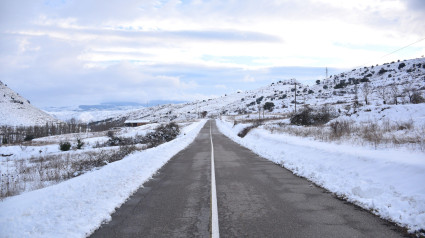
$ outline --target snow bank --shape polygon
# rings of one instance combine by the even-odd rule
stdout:
[[[220,131],[233,140],[263,157],[280,164],[297,175],[302,176],[364,208],[369,209],[376,214],[406,227],[412,232],[425,228],[425,155],[421,153],[416,153],[394,150],[374,150],[351,146],[320,142],[298,137],[279,134],[275,134],[260,128],[254,129],[243,138],[236,136],[241,128],[237,126],[233,129],[232,124],[217,120],[217,125]]]
[[[382,106],[367,105],[361,108],[358,113],[351,115],[351,117],[347,116],[339,116],[336,120],[346,119],[350,120],[355,120],[356,123],[371,122],[377,122],[385,120],[396,122],[406,122],[412,120],[415,124],[419,126],[425,124],[425,104],[404,104],[402,105],[380,105]]]
[[[59,184],[6,199],[0,203],[0,225],[1,237],[85,237],[90,234],[105,221],[109,221],[113,212],[133,193],[173,156],[192,142],[206,122],[206,120],[202,120],[184,128],[180,136],[172,141],[151,149],[132,154],[122,160],[112,163],[97,170],[69,180]]]

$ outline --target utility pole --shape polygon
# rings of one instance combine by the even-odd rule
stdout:
[[[297,111],[297,107],[296,109],[297,103],[296,97],[297,95],[296,82],[294,79],[295,91],[294,90],[295,97],[295,101],[294,99],[295,105],[295,114]]]
[[[261,107],[259,103],[258,105],[258,109],[259,117],[259,121],[261,118]]]
[[[326,78],[328,78],[328,68],[326,66]]]

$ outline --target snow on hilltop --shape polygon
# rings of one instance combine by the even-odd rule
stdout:
[[[46,123],[57,122],[61,122],[48,114],[37,108],[31,105],[29,101],[18,94],[9,88],[4,84],[0,80],[0,126],[4,125],[15,126],[22,126],[45,125]]]
[[[314,107],[326,104],[331,105],[342,115],[349,114],[363,113],[363,111],[371,111],[370,107],[382,106],[390,104],[405,104],[412,103],[412,96],[415,91],[424,98],[425,84],[425,58],[418,58],[368,67],[359,68],[320,80],[313,85],[304,85],[297,82],[297,93],[296,100],[298,109],[305,105]],[[181,104],[167,105],[145,108],[114,116],[117,118],[124,117],[128,119],[145,119],[158,122],[163,122],[173,120],[183,120],[195,118],[205,110],[209,116],[220,115],[236,115],[254,113],[258,113],[258,108],[267,102],[271,102],[275,105],[273,113],[289,113],[294,111],[295,103],[294,86],[295,80],[283,80],[255,90],[240,92],[211,99]],[[359,103],[357,108],[352,108],[355,100]],[[369,89],[370,93],[365,93],[365,88]],[[365,95],[368,101],[366,107],[360,107],[366,105]]]

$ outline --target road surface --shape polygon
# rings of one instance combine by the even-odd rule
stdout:
[[[362,209],[336,198],[332,194],[304,179],[297,177],[287,170],[255,154],[232,141],[219,132],[213,120],[206,124],[192,144],[172,158],[157,174],[140,189],[120,208],[113,214],[110,222],[101,226],[91,237],[209,237],[213,236],[228,237],[401,237],[406,235],[401,229],[388,222],[381,219]],[[214,150],[215,179],[218,216],[212,210],[212,187],[215,181],[211,179],[211,164],[212,156],[211,143]],[[211,225],[218,218],[218,228]]]

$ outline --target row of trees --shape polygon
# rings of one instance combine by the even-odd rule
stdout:
[[[359,98],[360,91],[366,105],[370,104],[370,98],[373,93],[380,98],[384,104],[398,104],[401,102],[400,98],[403,98],[403,103],[411,103],[416,104],[421,103],[425,103],[425,98],[421,95],[421,91],[416,87],[414,85],[412,81],[406,81],[401,84],[397,84],[393,83],[385,86],[383,85],[376,87],[371,83],[367,81],[361,82],[354,83],[354,108],[358,108],[361,104]],[[256,103],[258,104],[258,108],[259,114],[261,110],[266,111],[273,111],[275,105],[271,102],[267,102],[260,106],[261,100],[264,98],[262,97],[256,99]],[[255,105],[255,102],[252,102],[246,106],[250,106]]]
[[[400,97],[407,97],[410,103],[416,104],[425,102],[425,100],[420,93],[418,89],[414,87],[412,82],[409,81],[402,85],[401,86],[401,90],[399,85],[395,84],[391,84],[387,86],[379,86],[375,88],[368,83],[367,82],[362,85],[362,92],[364,99],[366,105],[369,104],[369,97],[375,90],[378,96],[382,100],[384,104],[391,103],[398,105]],[[358,98],[357,93],[357,87],[355,87],[355,99]]]
[[[124,125],[125,118],[117,120],[107,120],[96,122],[89,123],[89,124],[80,122],[75,119],[72,119],[66,123],[46,123],[46,125],[40,126],[0,126],[0,144],[10,144],[17,143],[25,141],[31,141],[32,139],[49,136],[67,134],[73,133],[92,132],[96,132],[109,130],[110,128],[122,126]]]

